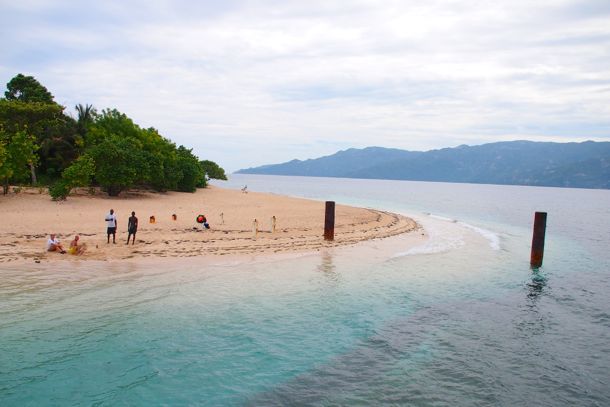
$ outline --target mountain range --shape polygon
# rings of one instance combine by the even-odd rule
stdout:
[[[447,148],[422,152],[379,147],[369,147],[362,149],[347,149],[328,156],[313,159],[292,161],[239,170],[237,173],[279,175],[380,179],[497,184],[610,189],[610,142],[555,143],[551,142],[510,141],[471,146],[464,145],[453,148]]]

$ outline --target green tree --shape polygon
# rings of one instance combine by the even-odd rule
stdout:
[[[177,190],[183,192],[195,192],[198,185],[203,184],[205,187],[205,175],[199,161],[198,157],[192,154],[192,150],[188,149],[183,146],[179,146],[177,151],[178,163],[178,167],[182,173],[182,176],[177,185]]]
[[[6,145],[7,141],[3,138],[5,137],[4,133],[0,133],[0,179],[4,179],[2,175],[4,170],[5,162],[6,162],[8,158],[8,154]]]
[[[153,146],[153,140],[161,138],[156,131],[143,130],[124,114],[114,109],[104,109],[101,114],[93,116],[93,122],[88,128],[85,138],[86,152],[95,160],[95,179],[111,196],[115,196],[124,190],[139,185],[146,185],[153,178],[152,169],[156,170],[161,163],[165,152]]]
[[[70,188],[79,187],[85,187],[91,185],[91,180],[95,172],[95,162],[90,156],[85,154],[76,159],[70,166],[63,171],[62,175],[62,179],[67,182]]]
[[[56,177],[79,155],[79,138],[76,133],[75,121],[63,113],[63,107],[54,103],[28,102],[17,100],[0,99],[0,124],[9,135],[23,130],[35,136],[37,143],[41,148],[38,153],[39,157],[38,173],[48,174],[50,178]],[[32,182],[36,182],[36,173],[32,166]]]
[[[197,157],[189,150],[184,147],[177,148],[173,142],[161,136],[155,128],[142,129],[124,114],[114,109],[106,109],[99,115],[95,116],[94,121],[86,135],[86,144],[96,163],[96,172],[95,179],[101,184],[108,183],[99,173],[102,169],[100,165],[101,154],[100,145],[106,145],[106,141],[117,136],[123,140],[128,140],[138,147],[134,149],[138,152],[137,160],[140,164],[134,168],[135,172],[127,178],[132,180],[122,187],[127,188],[138,185],[151,187],[158,191],[176,190],[194,192],[198,184],[205,182],[202,170]],[[109,193],[113,193],[114,187],[106,188]]]
[[[149,171],[146,182],[149,186],[158,191],[176,190],[178,185],[178,181],[183,178],[183,174],[178,164],[178,157],[175,145],[168,140],[161,138],[146,146],[148,157],[149,167]]]
[[[54,103],[52,94],[32,76],[25,76],[20,73],[10,80],[7,84],[7,90],[4,97],[8,100],[17,100],[27,102]]]
[[[117,135],[112,135],[87,151],[95,162],[95,178],[101,187],[105,189],[109,196],[117,196],[123,191],[134,186],[142,179],[142,175],[148,167],[145,157],[141,152],[141,145],[138,141],[131,138],[123,138]]]
[[[49,190],[51,197],[55,200],[65,200],[73,188],[78,187],[85,187],[90,185],[93,176],[95,172],[95,161],[87,154],[81,156],[62,172],[62,179],[53,185]]]
[[[205,161],[208,170],[203,171],[202,164],[190,149],[176,145],[153,128],[142,129],[124,114],[115,109],[105,109],[99,115],[92,105],[76,104],[77,119],[63,113],[65,108],[54,102],[52,94],[33,77],[18,74],[7,84],[6,99],[0,99],[0,128],[3,132],[0,142],[0,179],[5,184],[5,193],[11,180],[22,180],[29,164],[32,182],[36,184],[36,171],[40,172],[43,183],[52,183],[51,193],[54,198],[65,198],[73,187],[93,183],[101,186],[111,195],[115,196],[125,189],[135,186],[151,187],[159,191],[173,190],[192,191],[197,187],[206,185],[205,171],[211,178],[226,179],[225,171],[212,161]],[[27,163],[24,170],[23,162]]]
[[[208,160],[204,160],[200,162],[201,166],[206,174],[208,178],[213,179],[223,180],[227,180],[226,173],[225,175],[225,170],[216,163],[212,161]]]
[[[85,144],[87,147],[96,145],[112,135],[118,135],[123,138],[142,139],[142,131],[129,117],[115,109],[104,109],[101,114],[95,116],[95,120],[88,130],[86,135]]]
[[[49,131],[47,130],[60,119],[64,108],[60,105],[37,102],[26,102],[19,100],[0,99],[0,122],[6,131],[10,133],[21,130],[26,126],[33,134],[37,133],[42,134]]]
[[[91,125],[97,113],[93,105],[87,104],[83,106],[82,104],[77,104],[75,108],[77,112],[77,131],[79,135],[83,138],[85,137],[88,129]]]
[[[183,176],[177,166],[177,162],[176,147],[174,143],[160,135],[156,129],[152,128],[146,129],[139,129],[138,138],[142,145],[143,153],[148,164],[148,172],[143,176],[144,184],[158,191],[176,190],[177,186],[177,182]]]
[[[78,157],[82,150],[83,143],[81,137],[77,135],[74,120],[62,113],[62,117],[57,120],[48,131],[37,138],[40,145],[39,155],[40,159],[39,172],[46,175],[51,180],[57,177]]]
[[[11,179],[16,180],[22,179],[28,175],[30,167],[35,165],[37,159],[36,152],[37,147],[34,136],[28,134],[24,131],[19,131],[13,134],[10,134],[0,129],[0,144],[4,150],[3,157],[0,161],[0,179],[2,180],[4,196],[8,193],[9,185]]]
[[[53,201],[65,200],[72,190],[64,180],[59,180],[47,189]]]

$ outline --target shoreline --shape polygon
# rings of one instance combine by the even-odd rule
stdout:
[[[324,241],[324,202],[273,194],[241,191],[211,186],[194,193],[131,191],[118,198],[81,191],[66,201],[55,202],[37,188],[28,188],[19,193],[0,197],[0,207],[6,216],[0,237],[0,264],[42,263],[70,261],[96,261],[157,260],[168,258],[225,258],[267,256],[281,254],[305,254],[327,248],[350,246],[362,242],[419,231],[418,235],[426,235],[420,225],[408,217],[384,211],[336,204],[335,241]],[[86,253],[80,256],[44,251],[49,233],[56,233],[66,249],[76,233],[81,236],[80,242],[88,244]],[[104,218],[110,207],[114,209],[118,218],[116,244],[108,243]],[[127,220],[133,209],[140,220],[135,245],[126,246],[127,232]],[[200,212],[207,217],[211,229],[204,230],[194,220]],[[253,220],[258,219],[258,234],[253,233]],[[272,216],[276,216],[276,230],[272,232]],[[155,216],[156,223],[149,223],[149,216]],[[178,215],[176,220],[171,219],[173,214]]]

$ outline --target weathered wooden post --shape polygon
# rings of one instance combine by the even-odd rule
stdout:
[[[326,201],[325,212],[324,239],[328,241],[334,240],[335,213],[335,201]]]
[[[276,217],[274,216],[272,216],[270,221],[271,229],[270,227],[271,233],[275,233],[276,229]]]
[[[253,221],[252,225],[253,239],[256,240],[258,235],[258,220],[255,218]]]
[[[545,238],[547,212],[535,212],[535,216],[534,223],[532,243],[530,264],[532,268],[536,268],[541,267],[543,261]]]

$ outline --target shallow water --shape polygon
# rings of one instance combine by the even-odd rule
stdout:
[[[399,241],[380,241],[288,259],[201,264],[196,261],[180,261],[136,266],[131,263],[97,263],[0,269],[0,404],[4,406],[75,405],[344,405],[348,404],[439,405],[609,405],[610,327],[610,261],[607,248],[610,241],[610,191],[287,177],[237,176],[223,186],[309,197],[402,212],[416,217],[429,233],[431,239],[414,248],[402,248]],[[533,210],[549,211],[545,265],[535,274],[528,267]]]

